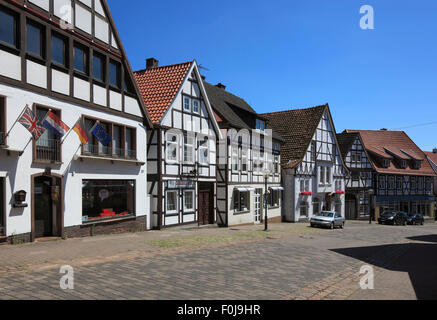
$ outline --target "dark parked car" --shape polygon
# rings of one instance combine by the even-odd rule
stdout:
[[[408,214],[407,223],[407,224],[412,225],[418,225],[416,224],[424,225],[424,222],[425,220],[423,215],[419,213],[411,213],[413,214]]]
[[[404,212],[400,212],[393,211],[389,212],[384,212],[378,219],[378,223],[381,224],[401,225],[405,226],[407,224],[408,218],[408,214]]]

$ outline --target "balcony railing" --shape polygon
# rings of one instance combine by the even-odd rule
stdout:
[[[91,155],[101,157],[107,157],[117,159],[128,159],[135,160],[136,158],[136,151],[134,150],[130,150],[117,148],[107,147],[100,145],[96,145],[88,144],[84,146],[83,153],[86,155]]]
[[[36,149],[35,160],[47,162],[61,162],[61,147],[60,140],[54,139],[39,139],[36,145]]]
[[[0,132],[0,146],[5,146],[6,144],[6,133],[2,132]]]

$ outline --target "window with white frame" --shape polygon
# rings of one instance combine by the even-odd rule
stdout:
[[[260,170],[259,171],[258,156],[258,151],[253,151],[253,170],[254,174],[257,174]]]
[[[259,167],[259,172],[262,173],[264,169],[264,152],[260,152],[259,155],[259,163],[258,161]]]
[[[195,148],[195,140],[194,136],[185,135],[184,138],[184,163],[193,164],[195,159],[194,160]]]
[[[241,170],[243,173],[247,173],[248,169],[248,150],[243,148],[242,150],[241,148]]]
[[[166,215],[175,214],[177,214],[179,210],[178,202],[179,194],[178,196],[178,191],[167,191],[166,194]]]
[[[267,157],[267,170],[271,173],[273,173],[273,156],[272,154],[268,154]]]
[[[402,189],[403,185],[403,178],[401,177],[397,177],[397,189],[400,190]]]
[[[379,179],[379,185],[380,189],[385,189],[386,187],[386,178],[385,176],[381,176]]]
[[[281,191],[279,190],[270,190],[270,201],[269,206],[272,207],[279,207],[280,205],[280,201]]]
[[[256,129],[261,131],[264,132],[265,130],[265,121],[264,121],[257,119],[256,122]]]
[[[323,166],[320,167],[320,171],[319,178],[320,184],[325,184],[325,176],[326,168]]]
[[[189,97],[185,96],[183,98],[183,107],[184,111],[189,112],[191,112],[190,99]]]
[[[280,156],[276,155],[274,157],[274,174],[279,174],[279,157]]]
[[[300,186],[301,192],[309,192],[310,190],[310,180],[308,179],[304,179],[300,180]]]
[[[391,176],[390,178],[389,176],[388,183],[388,189],[392,190],[395,189],[395,177]]]
[[[194,190],[185,190],[183,196],[183,205],[184,213],[190,212],[194,212],[195,208],[194,203],[195,195]]]
[[[199,163],[204,165],[208,165],[209,163],[209,139],[206,135],[203,139],[199,141]]]
[[[231,164],[231,168],[233,172],[237,172],[238,171],[239,155],[239,150],[237,146],[232,146],[232,155]]]
[[[179,159],[178,154],[178,150],[179,138],[177,134],[168,132],[166,135],[166,161],[169,162],[178,162]]]
[[[343,187],[342,184],[342,180],[336,180],[335,183],[335,190],[338,191],[342,191]]]
[[[327,166],[329,167],[326,167],[326,184],[329,184],[327,185],[331,184],[331,171],[332,173],[331,167]]]
[[[199,113],[200,111],[200,101],[197,99],[192,99],[192,111],[195,113]]]
[[[237,212],[243,212],[250,211],[250,192],[248,191],[241,191],[235,190],[234,193],[234,211]]]

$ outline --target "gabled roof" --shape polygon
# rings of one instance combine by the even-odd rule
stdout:
[[[192,66],[193,62],[185,62],[185,63],[163,66],[145,70],[135,71],[134,75],[148,111],[151,119],[154,124],[159,124],[170,106],[171,106],[188,73]]]
[[[347,155],[347,154],[352,147],[357,138],[359,138],[359,134],[357,133],[350,133],[344,132],[340,134],[337,134],[337,140],[339,144],[339,148],[342,156],[344,159]]]
[[[270,125],[281,135],[285,142],[281,149],[281,154],[282,164],[286,166],[289,165],[295,166],[302,161],[309,147],[318,126],[325,112],[329,108],[328,104],[320,106],[304,109],[297,109],[272,113],[262,114],[267,120]]]
[[[426,155],[428,160],[431,162],[432,162],[432,164],[435,168],[435,172],[437,175],[437,153],[431,152],[425,152]]]
[[[415,144],[405,132],[401,131],[375,130],[346,130],[345,133],[359,133],[365,149],[375,156],[369,158],[376,171],[380,173],[410,175],[434,175],[433,170],[428,162],[422,160],[426,159],[425,153]],[[379,157],[385,158],[390,160],[397,158],[405,160],[416,160],[423,162],[420,170],[413,169],[409,166],[405,169],[399,168],[392,160],[389,168],[383,168],[378,158]]]
[[[256,111],[243,99],[229,92],[223,88],[220,88],[205,81],[203,81],[204,85],[213,108],[216,114],[216,118],[218,122],[227,122],[232,127],[238,129],[246,129],[251,130],[255,129],[247,123],[247,118],[267,120],[261,115],[256,113]],[[282,141],[282,137],[274,130],[273,130],[273,138]],[[266,129],[272,129],[271,127],[267,125]]]

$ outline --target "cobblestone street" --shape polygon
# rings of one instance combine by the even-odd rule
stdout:
[[[262,232],[262,226],[247,226],[230,229],[209,228],[156,231],[21,245],[0,247],[0,299],[198,299],[202,300],[233,299],[422,299],[437,298],[437,273],[435,269],[437,253],[437,225],[399,227],[372,225],[362,222],[350,222],[344,230],[309,229],[306,224],[272,224],[269,234]],[[364,290],[359,289],[360,267],[367,264],[375,267],[375,290]],[[74,269],[74,290],[61,290],[59,283],[62,276],[59,271],[62,265],[71,265]]]

